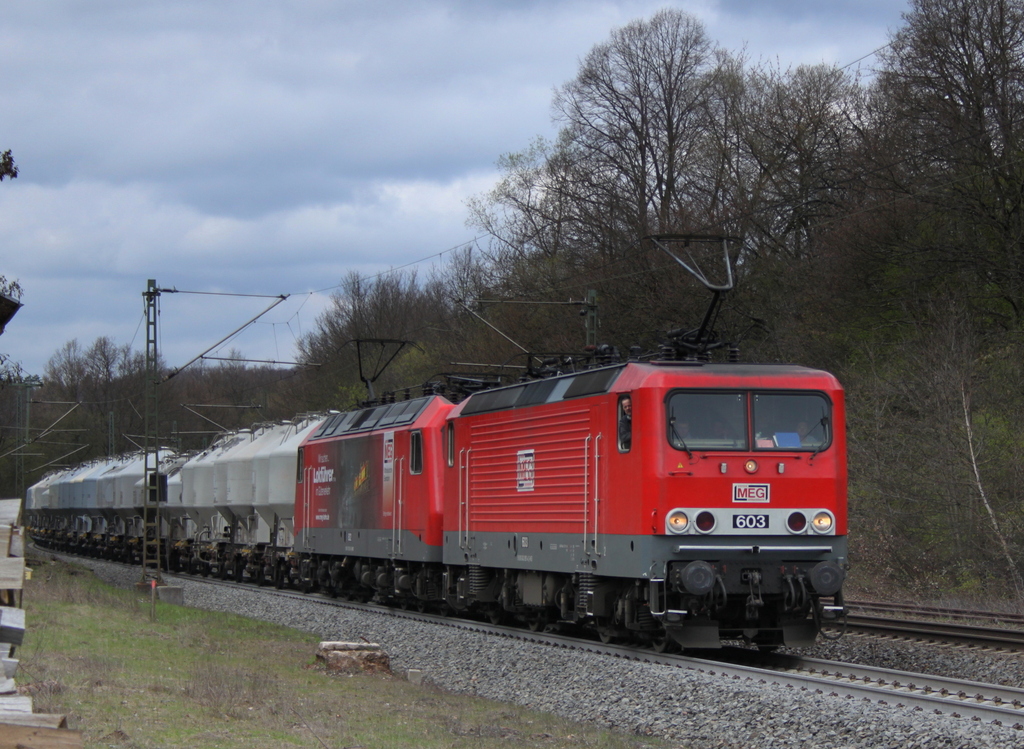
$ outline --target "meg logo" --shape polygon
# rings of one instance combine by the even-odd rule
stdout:
[[[768,503],[770,500],[770,484],[733,484],[733,494],[732,501],[739,503]]]
[[[534,491],[535,461],[535,452],[533,449],[517,451],[517,492]]]

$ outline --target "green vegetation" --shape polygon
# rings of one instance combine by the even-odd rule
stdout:
[[[36,712],[67,713],[71,727],[83,730],[87,747],[213,747],[254,749],[288,747],[364,747],[377,749],[415,747],[594,747],[610,749],[662,745],[570,722],[515,706],[446,693],[429,686],[419,687],[393,676],[334,676],[314,667],[316,640],[309,634],[241,617],[157,603],[157,622],[150,622],[148,597],[102,584],[88,571],[64,563],[37,561],[24,594],[29,625],[17,680],[33,694]]]

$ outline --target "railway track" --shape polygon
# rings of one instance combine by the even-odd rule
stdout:
[[[903,614],[913,617],[928,617],[942,619],[980,621],[1011,626],[1024,626],[1024,614],[1002,612],[973,610],[905,603],[880,602],[876,601],[847,601],[847,607],[858,611],[879,613],[892,615]]]
[[[242,583],[182,575],[166,575],[172,578],[205,584],[259,591],[265,594],[353,609],[549,646],[584,651],[641,662],[659,664],[732,679],[745,679],[843,699],[868,701],[883,705],[994,723],[1024,730],[1024,689],[796,656],[760,653],[750,649],[738,648],[679,654],[660,653],[630,645],[608,644],[553,632],[537,631],[367,603],[335,599],[292,591],[256,587]]]
[[[847,620],[847,631],[880,636],[909,638],[918,641],[951,643],[974,647],[996,648],[1016,650],[1024,650],[1024,631],[954,623],[916,621],[861,615],[848,615]]]
[[[1024,616],[956,609],[875,602],[848,602],[847,606],[851,610],[846,619],[846,631],[884,637],[895,637],[928,642],[942,642],[972,647],[995,648],[1010,650],[1024,650]],[[969,620],[1003,624],[1008,626],[991,626],[987,624],[964,623]],[[962,621],[947,621],[955,618]]]

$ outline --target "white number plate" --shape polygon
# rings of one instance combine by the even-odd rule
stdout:
[[[769,516],[766,514],[734,514],[732,526],[735,529],[769,529]]]

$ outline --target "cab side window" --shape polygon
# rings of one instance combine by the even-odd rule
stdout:
[[[410,433],[410,459],[409,468],[410,474],[418,474],[422,473],[423,467],[423,452],[422,433],[418,430]]]
[[[632,439],[632,403],[630,395],[625,395],[620,397],[618,404],[618,451],[624,453],[630,451]]]

